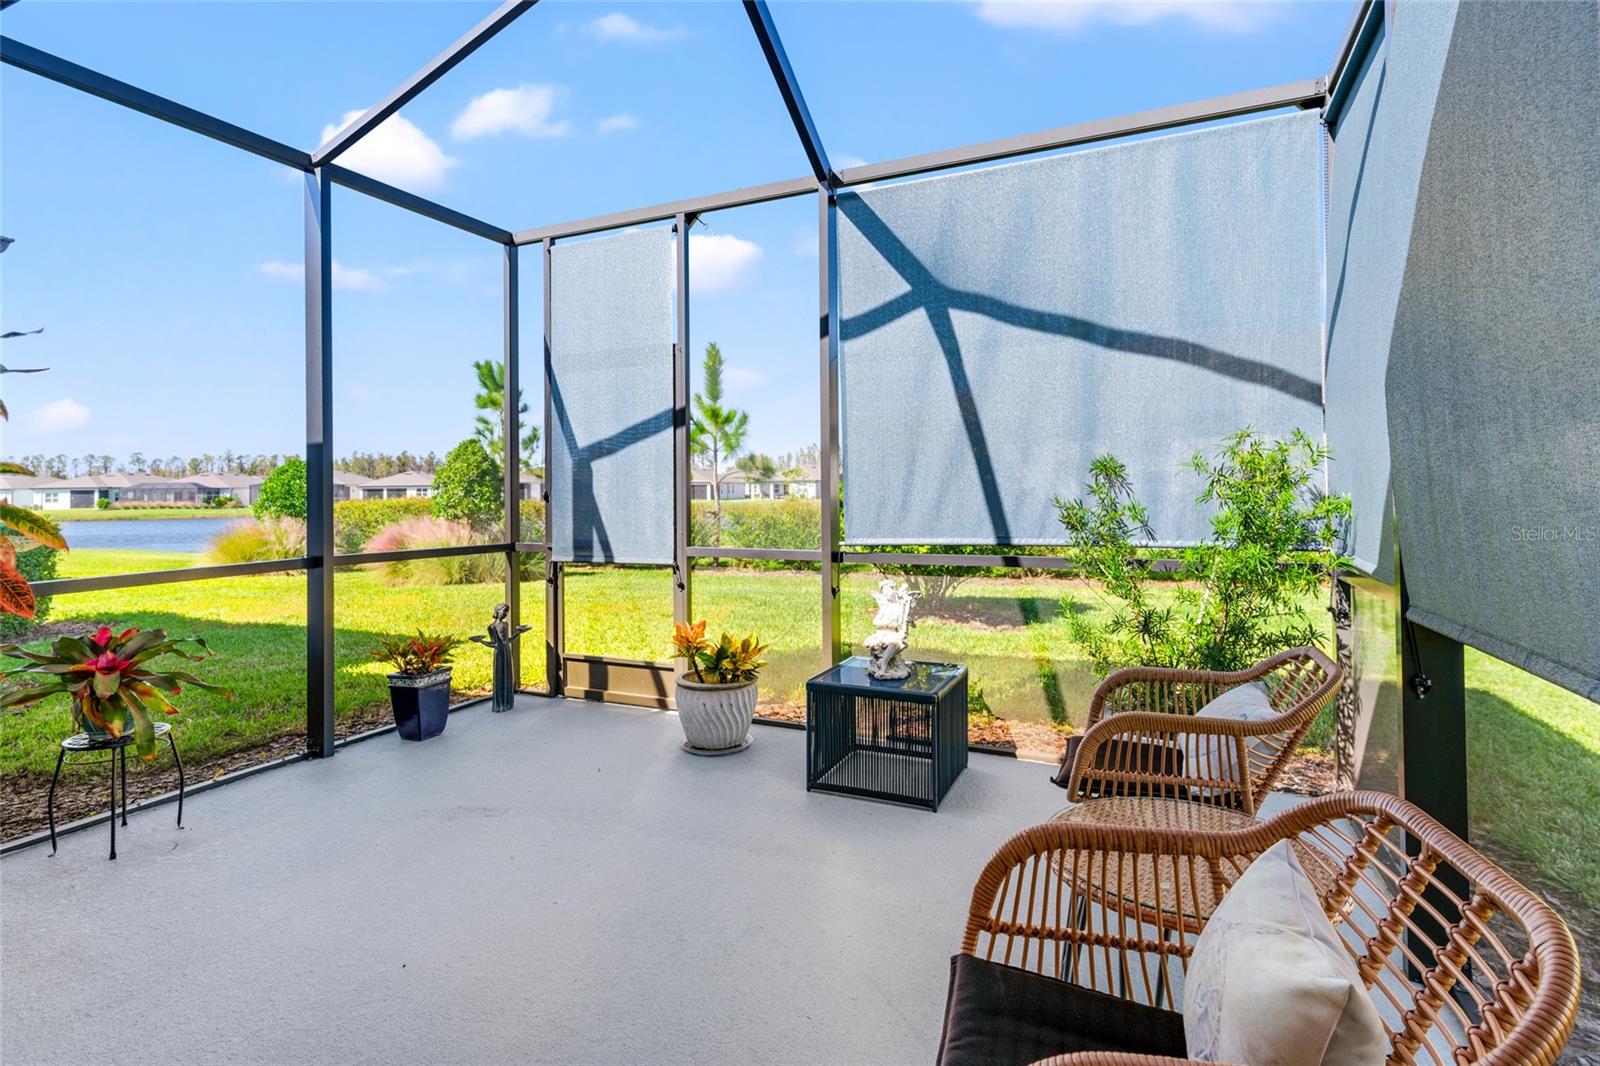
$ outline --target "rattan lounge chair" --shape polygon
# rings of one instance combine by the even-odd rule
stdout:
[[[1389,1039],[1389,1065],[1553,1064],[1571,1031],[1578,1007],[1579,962],[1572,936],[1552,908],[1416,807],[1387,793],[1346,792],[1310,800],[1275,818],[1223,832],[1138,828],[1057,821],[1026,829],[1005,843],[987,863],[976,884],[959,953],[954,959],[940,1061],[947,1066],[976,1062],[1025,1063],[1047,1059],[1054,1066],[1123,1066],[1185,1060],[1181,1014],[1165,1007],[1181,1001],[1185,967],[1207,916],[1256,855],[1281,840],[1290,840],[1383,1020]]]
[[[1227,806],[1253,816],[1319,713],[1335,698],[1343,677],[1341,669],[1315,647],[1300,647],[1285,651],[1240,672],[1225,672],[1132,667],[1112,673],[1098,687],[1092,699],[1084,734],[1071,740],[1054,782],[1069,791],[1074,802],[1109,796],[1158,796]],[[1262,682],[1275,716],[1253,721],[1195,716],[1206,704],[1228,690],[1253,682]]]

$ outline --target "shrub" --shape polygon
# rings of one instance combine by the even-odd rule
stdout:
[[[226,527],[211,538],[205,553],[206,562],[220,564],[282,559],[306,555],[307,544],[305,523],[298,519],[284,517],[249,521],[218,523]]]
[[[212,498],[208,501],[207,506],[217,509],[236,508],[240,506],[240,502],[235,496],[228,494],[222,494]]]
[[[539,498],[519,501],[520,528],[517,539],[523,542],[543,543],[545,537],[545,505]]]
[[[715,540],[715,522],[712,501],[693,501],[691,505],[691,543],[699,545],[718,545],[726,547],[816,549],[820,544],[820,504],[817,500],[786,499],[778,500],[723,501],[721,542]]]
[[[96,500],[95,507],[99,510],[108,510],[112,507],[112,502],[109,498],[101,497]]]
[[[1303,608],[1305,596],[1320,589],[1335,571],[1351,564],[1338,550],[1350,512],[1349,498],[1328,496],[1320,491],[1321,472],[1329,452],[1297,430],[1285,441],[1269,441],[1247,429],[1225,439],[1215,459],[1196,453],[1189,465],[1205,482],[1197,504],[1216,504],[1209,540],[1184,552],[1175,606],[1160,606],[1145,591],[1149,567],[1130,548],[1135,534],[1152,539],[1144,508],[1136,501],[1124,465],[1113,456],[1098,457],[1091,465],[1087,499],[1056,500],[1061,521],[1082,563],[1082,571],[1112,610],[1105,623],[1074,613],[1068,622],[1071,639],[1084,649],[1099,675],[1129,664],[1234,671],[1291,646],[1318,644],[1321,632]]]
[[[371,539],[391,525],[404,519],[430,514],[431,501],[424,498],[400,498],[396,499],[356,499],[336,501],[333,508],[336,550],[341,553],[351,554],[363,551]]]
[[[483,583],[500,580],[504,572],[504,559],[499,553],[489,553],[381,563],[387,582],[397,585],[443,585]],[[462,546],[478,543],[471,526],[428,515],[418,515],[389,525],[366,544],[363,550],[373,552],[409,550],[423,548]]]
[[[476,439],[467,439],[453,448],[434,476],[431,512],[436,517],[482,529],[503,525],[504,492],[500,466]]]
[[[270,474],[263,483],[253,509],[257,518],[296,518],[304,521],[307,516],[307,474],[305,462],[298,457],[290,457]]]
[[[30,584],[55,579],[58,575],[58,552],[54,549],[38,545],[30,550],[18,550],[16,569]],[[36,597],[33,618],[27,618],[7,612],[0,612],[0,637],[12,637],[20,635],[45,622],[49,617],[51,597]]]

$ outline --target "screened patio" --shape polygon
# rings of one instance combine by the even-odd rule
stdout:
[[[15,1061],[926,1062],[938,1053],[949,969],[979,870],[1011,834],[1050,819],[1066,801],[1048,779],[1086,709],[1095,678],[1061,679],[1042,650],[1024,665],[1050,710],[993,755],[984,736],[938,814],[807,792],[804,679],[856,652],[866,632],[868,573],[981,574],[1017,621],[972,607],[974,632],[1034,624],[1039,597],[1012,584],[1075,572],[1055,500],[1079,490],[1096,456],[1120,455],[1147,505],[1155,570],[1213,533],[1180,465],[1246,425],[1274,439],[1302,429],[1330,448],[1323,489],[1350,497],[1349,568],[1332,583],[1326,646],[1341,670],[1321,788],[1396,793],[1468,842],[1471,674],[1491,662],[1600,715],[1600,370],[1600,150],[1591,85],[1600,68],[1600,4],[1358,3],[1327,67],[1290,83],[878,162],[843,165],[812,113],[771,9],[753,0],[742,11],[809,173],[570,221],[480,218],[363,172],[345,155],[512,25],[549,14],[530,0],[510,0],[310,152],[4,36],[4,64],[268,162],[294,178],[303,225],[305,545],[278,558],[38,580],[35,592],[63,600],[139,589],[236,591],[269,575],[303,585],[304,724],[255,764],[219,762],[189,788],[181,832],[172,826],[174,792],[142,796],[111,864],[102,847],[107,818],[76,807],[55,856],[36,816],[5,844],[3,1057]],[[346,543],[335,523],[340,218],[374,203],[470,238],[498,272],[500,505],[492,534],[448,547]],[[720,211],[799,203],[817,245],[814,351],[817,521],[790,547],[727,545],[697,527],[691,315],[695,230]],[[496,568],[470,604],[531,627],[513,669],[521,690],[507,715],[465,700],[437,743],[403,745],[372,716],[350,715],[343,613],[360,604],[372,568],[479,559]],[[652,624],[721,616],[729,563],[786,569],[749,587],[804,591],[780,624],[804,633],[761,702],[751,749],[730,759],[694,759],[679,751],[672,661],[606,644],[634,615],[607,616],[589,590],[605,578]],[[97,934],[83,910],[108,892],[143,901],[126,929]],[[153,1021],[138,1000],[103,994],[162,976],[185,1000]],[[1599,1002],[1590,977],[1569,1056],[1600,1055]],[[1569,919],[1591,964],[1600,905],[1576,889]],[[537,511],[524,500],[528,422],[541,424]],[[1528,795],[1558,821],[1592,796]],[[1262,802],[1263,820],[1301,801],[1281,790]],[[1511,872],[1543,889],[1545,871],[1532,862]]]

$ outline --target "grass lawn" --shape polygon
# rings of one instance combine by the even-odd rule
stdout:
[[[106,521],[179,518],[227,518],[238,519],[250,517],[251,513],[248,508],[213,508],[152,507],[119,509],[78,508],[42,511],[45,516],[56,522],[71,521]]]
[[[1472,816],[1475,835],[1514,853],[1542,875],[1595,907],[1600,903],[1600,756],[1600,707],[1469,649],[1467,662]],[[232,703],[199,691],[184,693],[176,725],[186,757],[199,764],[304,729],[304,576],[264,575],[56,597],[50,624],[163,626],[176,635],[204,635],[218,654],[200,670],[237,691]],[[1046,578],[970,579],[944,605],[925,611],[912,636],[916,657],[964,662],[997,717],[1047,737],[1079,725],[1096,680],[1066,638],[1066,611],[1102,611],[1098,599],[1077,582]],[[336,572],[336,715],[342,718],[387,706],[386,667],[369,658],[379,636],[421,628],[464,635],[482,630],[501,595],[499,584],[392,587],[376,569]],[[695,574],[694,611],[714,632],[757,633],[772,645],[761,684],[761,702],[770,709],[803,706],[803,681],[822,666],[817,573],[701,568]],[[664,658],[672,619],[672,582],[666,570],[572,567],[567,574],[568,650],[636,659]],[[58,739],[71,729],[64,700],[0,717],[0,775],[49,775]],[[192,566],[193,556],[169,553],[83,550],[61,557],[62,578]],[[846,574],[841,595],[845,640],[855,647],[870,633],[872,573]],[[538,689],[544,682],[538,623],[543,611],[543,581],[522,584],[523,615],[536,625],[523,661],[523,685]],[[488,691],[491,656],[479,645],[466,645],[458,655],[453,680],[458,696]],[[1309,739],[1326,744],[1327,723]]]

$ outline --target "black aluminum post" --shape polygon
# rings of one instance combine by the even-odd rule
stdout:
[[[503,395],[502,399],[503,447],[502,451],[504,503],[505,539],[510,545],[505,555],[505,601],[509,607],[509,622],[512,634],[516,632],[521,620],[520,589],[520,557],[515,545],[521,538],[521,443],[519,356],[519,250],[514,244],[503,245]],[[513,677],[520,686],[520,640],[514,640],[510,648]]]
[[[1409,598],[1403,571],[1400,576],[1401,729],[1404,756],[1401,774],[1402,795],[1430,814],[1463,840],[1468,836],[1464,646],[1458,641],[1406,619]]]
[[[834,185],[836,178],[787,56],[765,0],[744,0],[744,6],[776,84],[802,144],[818,184]]]
[[[547,238],[542,241],[543,295],[543,335],[545,395],[544,474],[542,481],[542,497],[545,507],[544,525],[545,609],[545,644],[547,691],[550,696],[563,696],[565,691],[564,662],[564,582],[561,564],[554,560],[550,533],[552,524],[550,483],[552,470],[554,432],[552,351],[551,266],[552,239]]]
[[[1469,835],[1464,650],[1461,642],[1407,620],[1409,596],[1402,564],[1399,573],[1399,621],[1402,757],[1401,766],[1401,795],[1427,812],[1464,841]],[[1472,896],[1466,878],[1453,868],[1441,866],[1436,875],[1449,891],[1429,887],[1423,896],[1447,922],[1459,918],[1458,900]],[[1433,944],[1442,942],[1444,926],[1423,907],[1413,916],[1418,928],[1407,937],[1414,954],[1427,966],[1433,963]],[[1419,854],[1420,843],[1407,836],[1407,852]]]
[[[314,161],[319,166],[331,162],[477,50],[518,17],[532,7],[536,0],[507,0],[459,39],[434,58],[350,125],[339,132],[314,154]]]
[[[331,249],[331,185],[326,174],[318,169],[305,175],[304,193],[306,368],[307,572],[307,751],[315,759],[334,755],[334,584],[332,404]]]
[[[693,223],[693,216],[681,213],[676,216],[675,233],[676,297],[677,337],[673,350],[673,437],[675,482],[674,503],[674,618],[676,622],[689,622],[692,611],[692,577],[688,553],[691,525],[689,497],[692,480],[689,450],[689,368],[690,321],[689,286],[689,230]]]
[[[818,193],[820,426],[819,461],[819,495],[821,506],[820,544],[821,548],[822,640],[824,666],[832,665],[842,657],[839,593],[839,518],[840,510],[838,377],[836,354],[836,332],[833,320],[836,277],[834,266],[834,194],[824,186]]]

